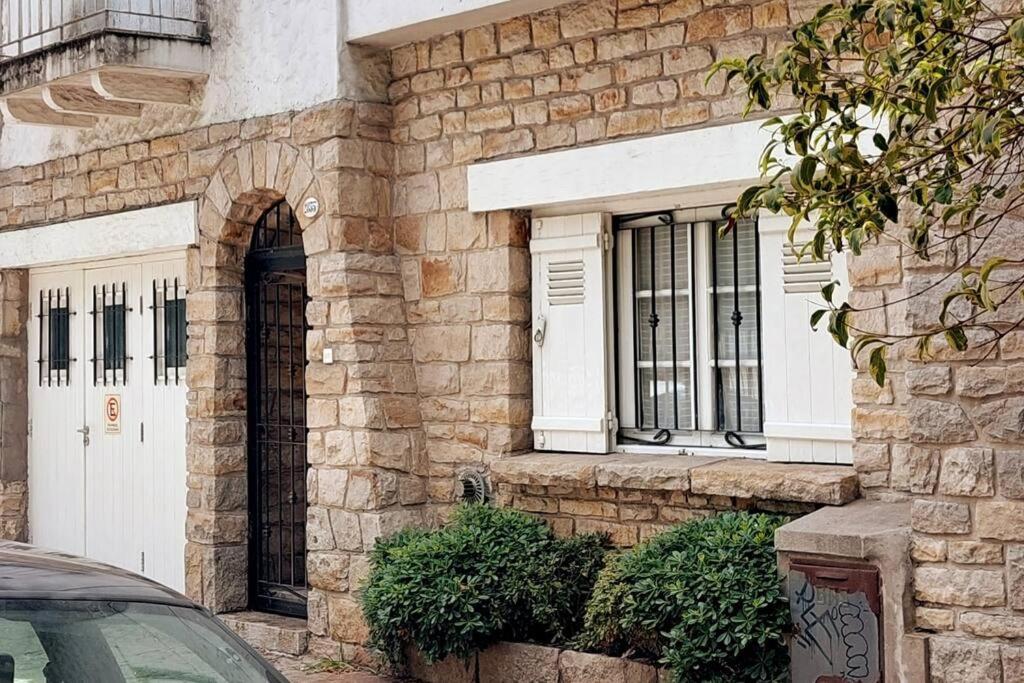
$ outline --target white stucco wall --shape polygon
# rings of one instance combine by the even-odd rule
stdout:
[[[340,0],[209,0],[212,47],[211,75],[198,109],[148,105],[139,120],[102,120],[95,128],[85,131],[5,124],[0,139],[0,168],[36,163],[97,148],[183,131],[197,126],[300,109],[352,93],[340,71],[352,61],[345,55],[339,55],[342,38],[342,4]]]

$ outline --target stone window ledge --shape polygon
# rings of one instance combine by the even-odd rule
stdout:
[[[858,478],[852,467],[845,466],[779,463],[770,463],[759,460],[680,455],[662,456],[533,453],[494,461],[489,471],[495,484],[566,486],[577,488],[603,487],[648,490],[663,490],[701,495],[829,505],[844,505],[858,498]]]

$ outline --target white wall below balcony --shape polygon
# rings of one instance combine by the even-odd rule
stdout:
[[[350,42],[390,47],[436,35],[481,25],[565,4],[569,0],[346,0],[347,38]]]
[[[146,105],[141,119],[102,119],[94,129],[80,130],[6,124],[0,136],[0,168],[33,164],[66,155],[179,132],[214,123],[237,120],[307,108],[318,103],[354,94],[352,80],[342,73],[346,69],[352,72],[341,31],[341,9],[339,0],[291,0],[282,3],[265,0],[213,0],[208,3],[212,47],[209,80],[198,108]]]

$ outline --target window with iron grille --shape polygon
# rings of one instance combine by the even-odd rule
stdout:
[[[184,370],[187,359],[187,332],[185,287],[176,278],[172,280],[154,280],[152,284],[153,338],[154,383],[163,385],[178,384],[184,379]]]
[[[70,310],[70,289],[62,289],[39,291],[39,339],[38,380],[40,386],[64,386],[70,384],[70,367],[73,360],[70,356],[70,317],[75,314]]]
[[[741,221],[730,229],[720,209],[713,211],[669,211],[616,218],[616,309],[620,434],[623,441],[713,446],[760,446],[763,427],[759,245],[755,220]]]
[[[93,308],[91,314],[93,321],[93,378],[94,386],[126,385],[128,381],[128,365],[132,358],[127,352],[127,314],[133,310],[127,303],[126,285],[122,282],[108,285],[93,286]]]

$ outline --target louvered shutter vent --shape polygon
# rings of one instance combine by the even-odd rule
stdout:
[[[804,255],[803,250],[807,243],[799,241],[795,244],[784,240],[781,250],[782,254],[784,290],[787,294],[819,294],[822,287],[833,280],[833,265],[831,261],[834,251],[828,247],[826,254],[828,261],[816,261],[808,253]]]
[[[610,452],[614,443],[614,421],[612,417],[609,380],[612,361],[609,340],[611,324],[610,271],[610,217],[603,213],[534,219],[530,245],[533,273],[533,325],[534,416],[532,425],[537,450],[600,453]]]

